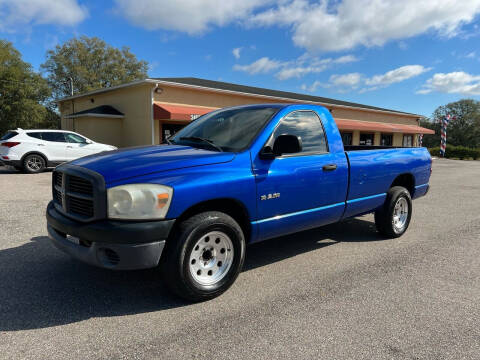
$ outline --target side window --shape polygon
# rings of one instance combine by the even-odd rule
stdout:
[[[42,134],[42,139],[47,141],[56,142],[66,142],[65,138],[64,133],[60,132],[45,132],[43,133]]]
[[[286,134],[298,136],[301,140],[302,144],[302,153],[317,152],[328,152],[326,139],[320,119],[313,111],[296,111],[283,118],[280,123],[274,131],[272,139],[276,139],[280,135]]]
[[[31,137],[42,140],[42,133],[40,132],[30,132],[26,134],[30,137]]]
[[[78,135],[70,133],[65,133],[65,137],[68,143],[78,143],[82,144],[86,143],[86,139]]]

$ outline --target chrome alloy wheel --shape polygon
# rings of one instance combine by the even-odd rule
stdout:
[[[228,272],[233,262],[234,256],[234,251],[233,244],[229,236],[222,232],[218,231],[212,231],[202,236],[193,247],[189,260],[189,268],[192,278],[201,285],[205,286],[215,284],[224,278]]]
[[[31,171],[34,172],[36,172],[42,169],[43,163],[43,159],[36,155],[31,155],[28,159],[26,163],[27,168]]]
[[[404,228],[406,225],[408,217],[409,210],[409,206],[407,201],[404,197],[400,197],[395,204],[395,205],[393,213],[392,222],[394,229],[396,233],[400,233]]]

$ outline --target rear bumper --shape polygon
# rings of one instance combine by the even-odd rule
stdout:
[[[175,220],[169,220],[149,222],[126,222],[103,220],[90,223],[82,223],[69,219],[57,211],[50,201],[46,211],[48,235],[54,246],[76,259],[95,266],[116,270],[127,270],[153,268],[158,265],[164,246]],[[79,243],[71,241],[71,237],[79,239]]]

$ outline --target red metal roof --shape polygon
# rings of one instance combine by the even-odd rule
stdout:
[[[175,120],[185,120],[189,121],[193,120],[198,116],[203,115],[217,109],[218,108],[201,107],[186,105],[175,105],[157,102],[154,102],[154,119],[166,120],[170,119]]]
[[[371,131],[375,131],[387,133],[397,133],[420,134],[435,134],[434,130],[429,129],[425,128],[415,125],[409,125],[388,123],[384,123],[367,121],[363,121],[347,119],[342,119],[336,118],[335,120],[337,125],[340,130],[350,130]]]
[[[340,130],[379,131],[377,132],[392,133],[425,134],[435,134],[433,130],[428,129],[415,125],[410,125],[386,123],[335,118],[335,120]],[[176,105],[158,102],[154,102],[154,118],[160,120],[178,120],[189,121],[193,120],[198,116],[208,113],[217,109],[218,108],[203,107],[184,105]]]

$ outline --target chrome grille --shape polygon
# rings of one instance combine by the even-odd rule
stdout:
[[[78,167],[71,169],[67,164],[53,171],[52,180],[52,186],[53,200],[57,210],[68,216],[81,221],[90,221],[105,217],[106,200],[105,195],[103,178],[98,174],[85,169],[79,169]]]

